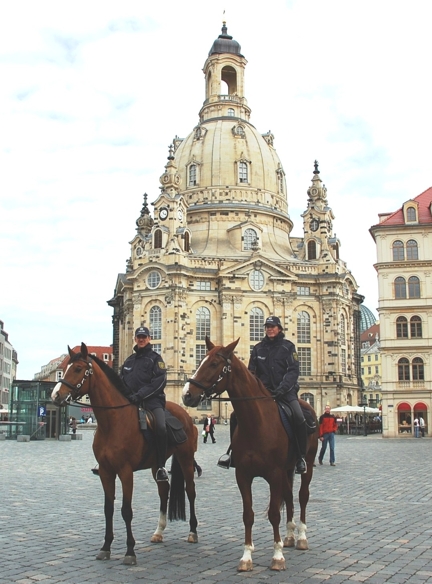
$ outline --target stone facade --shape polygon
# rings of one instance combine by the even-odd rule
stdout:
[[[380,335],[382,367],[382,399],[383,437],[391,437],[412,435],[401,422],[407,421],[411,430],[415,416],[420,413],[428,426],[430,422],[430,409],[432,405],[431,349],[432,343],[432,283],[431,278],[432,256],[432,187],[416,197],[405,202],[396,212],[380,214],[380,223],[371,227],[370,231],[376,243],[377,253],[376,269],[378,273]]]
[[[142,323],[151,329],[153,347],[161,353],[168,367],[167,398],[179,403],[184,382],[195,370],[205,351],[205,335],[215,343],[225,345],[238,337],[237,356],[247,363],[252,346],[262,338],[264,319],[273,313],[281,318],[287,338],[296,344],[301,366],[301,391],[320,413],[327,402],[334,406],[357,402],[360,385],[360,304],[364,298],[357,293],[358,285],[339,254],[340,243],[333,233],[333,216],[316,162],[303,216],[303,237],[290,237],[293,226],[288,213],[288,200],[284,170],[274,147],[273,133],[260,134],[250,122],[250,111],[244,92],[245,59],[237,42],[232,39],[224,25],[222,33],[214,43],[204,65],[205,99],[199,114],[199,123],[185,139],[175,136],[161,180],[161,191],[153,203],[154,211],[151,215],[145,195],[125,274],[118,274],[114,297],[108,302],[113,308],[114,368],[118,368],[133,349],[134,329]],[[204,404],[216,417],[225,417],[224,405]]]

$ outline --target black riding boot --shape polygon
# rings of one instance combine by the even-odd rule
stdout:
[[[216,465],[227,470],[231,467],[235,467],[232,452],[231,444],[230,442],[227,452],[220,457]],[[230,417],[230,437],[231,441],[235,430],[237,426],[237,419],[235,413],[233,412]]]
[[[296,435],[298,450],[298,457],[296,465],[295,474],[304,474],[307,470],[306,460],[305,462],[307,447],[307,432],[306,423],[304,420],[303,423],[296,427]]]
[[[168,474],[165,468],[166,457],[167,449],[167,438],[166,433],[164,435],[160,435],[156,436],[156,449],[157,463],[158,469],[156,475],[156,482],[168,481]]]

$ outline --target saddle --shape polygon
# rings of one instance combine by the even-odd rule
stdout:
[[[288,435],[292,440],[293,436],[293,427],[292,420],[293,414],[291,409],[288,403],[284,402],[278,402],[278,407],[282,423]],[[316,422],[310,410],[304,407],[300,404],[305,419],[308,436],[316,432],[317,427]]]
[[[165,422],[167,430],[167,437],[168,445],[182,444],[187,440],[187,436],[181,421],[172,414],[169,410],[165,409],[164,411],[165,415]],[[154,413],[139,406],[138,411],[140,427],[143,432],[146,439],[151,440],[155,425]]]

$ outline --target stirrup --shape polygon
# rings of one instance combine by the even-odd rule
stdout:
[[[217,466],[224,469],[229,470],[231,463],[231,455],[229,454],[223,454],[219,459],[217,463]]]
[[[159,482],[166,482],[169,480],[167,472],[165,468],[163,467],[162,467],[158,469],[156,475],[156,481]]]
[[[301,458],[297,460],[295,471],[295,474],[303,474],[307,472],[307,466],[304,458]]]
[[[97,465],[96,467],[92,468],[91,471],[94,475],[99,476],[99,469]]]

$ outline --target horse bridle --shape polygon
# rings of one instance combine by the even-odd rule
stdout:
[[[59,383],[66,385],[71,391],[68,395],[62,402],[70,403],[73,399],[75,402],[75,398],[73,394],[79,391],[90,376],[93,375],[92,360],[87,361],[82,358],[78,360],[82,360],[87,366],[87,368],[84,373],[83,379],[78,383],[75,386],[64,379],[59,379]]]
[[[227,357],[220,353],[216,353],[216,356],[222,357],[226,361],[226,365],[222,369],[222,370],[217,379],[210,387],[205,387],[204,385],[192,378],[187,379],[186,382],[192,383],[194,385],[203,390],[203,394],[208,400],[213,394],[213,390],[224,378],[226,374],[228,377],[231,372],[231,359]],[[214,395],[218,395],[215,392]]]

